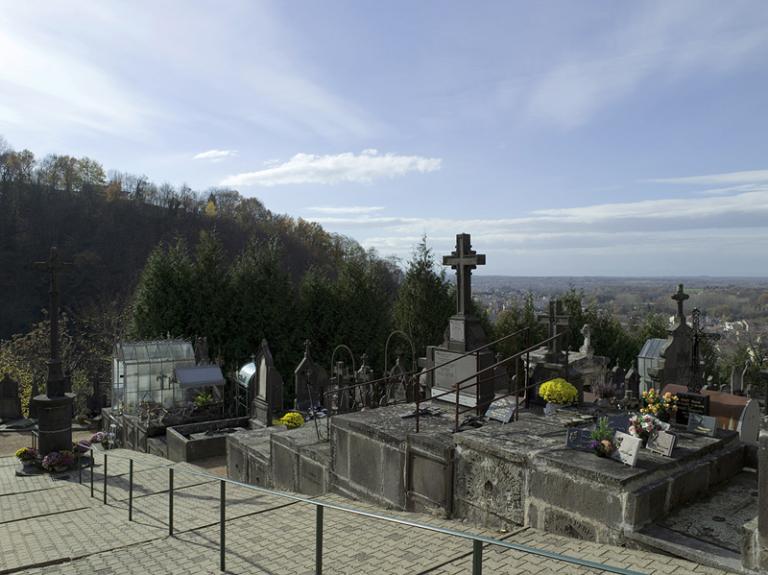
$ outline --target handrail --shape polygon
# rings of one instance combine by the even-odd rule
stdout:
[[[392,523],[416,528],[473,541],[473,573],[481,573],[482,565],[482,544],[492,545],[583,567],[620,575],[644,575],[643,573],[558,553],[526,545],[501,540],[483,535],[454,530],[404,518],[400,518],[330,502],[257,486],[211,474],[187,469],[183,469],[184,473],[206,478],[220,483],[220,527],[221,531],[220,546],[220,569],[225,572],[224,532],[226,520],[224,510],[226,501],[224,484],[229,484],[278,497],[315,506],[317,518],[316,527],[316,572],[322,574],[322,509],[328,509]],[[169,533],[173,537],[173,465],[169,469]],[[131,461],[130,481],[131,492],[133,484],[133,460],[122,456],[112,455]],[[132,515],[132,496],[129,508],[129,519]],[[91,481],[94,474],[91,468]],[[103,496],[106,503],[106,490]],[[106,468],[104,479],[106,487]]]

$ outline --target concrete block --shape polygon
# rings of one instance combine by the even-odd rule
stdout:
[[[644,487],[637,491],[628,493],[627,497],[624,521],[632,530],[636,530],[650,522],[662,518],[666,513],[666,509],[667,499],[670,482],[666,480]]]
[[[328,472],[328,468],[317,462],[307,458],[298,456],[298,491],[303,494],[314,496],[324,494],[327,490],[328,481],[327,476]]]
[[[355,433],[349,433],[349,476],[350,480],[366,490],[377,495],[381,493],[383,480],[382,475],[384,445],[371,439]]]
[[[227,452],[227,474],[230,479],[247,483],[249,481],[248,472],[247,457],[243,448],[235,439],[233,436],[227,438],[226,450]]]
[[[298,454],[287,446],[275,441],[271,441],[271,458],[272,478],[275,488],[293,491],[298,491]]]
[[[668,512],[681,505],[707,495],[709,491],[710,479],[710,468],[711,462],[705,462],[688,469],[677,475],[672,477],[669,498],[669,503]]]
[[[557,469],[533,469],[530,478],[530,495],[550,505],[569,511],[614,528],[619,528],[623,519],[622,502],[618,492],[614,492],[607,485],[585,480],[580,480],[575,477]]]
[[[271,471],[271,464],[269,459],[264,459],[251,452],[247,452],[247,467],[248,483],[258,486],[272,489],[273,485]]]

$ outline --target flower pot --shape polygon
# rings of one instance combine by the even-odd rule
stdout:
[[[550,417],[555,415],[558,409],[564,407],[560,404],[548,402],[544,409],[544,415]]]

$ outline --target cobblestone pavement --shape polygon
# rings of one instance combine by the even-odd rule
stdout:
[[[97,453],[94,474],[94,498],[90,497],[89,476],[86,472],[81,486],[76,473],[58,481],[49,477],[15,478],[13,460],[0,457],[0,573],[49,574],[202,574],[219,572],[219,481],[193,474],[200,469],[139,453],[117,450],[109,453],[107,503],[103,503],[103,457]],[[448,575],[471,573],[472,541],[326,508],[324,515],[324,572],[329,574]],[[314,572],[316,506],[226,484],[226,572],[239,574],[308,575]],[[654,575],[715,574],[725,573],[686,561],[645,552],[568,539],[525,528],[501,535],[458,522],[415,514],[387,511],[329,494],[322,500],[466,532],[474,533]],[[600,572],[515,550],[485,546],[483,567],[486,574],[596,573]],[[120,457],[134,457],[134,521],[128,522],[128,461]],[[168,536],[168,471],[174,469],[174,537]]]

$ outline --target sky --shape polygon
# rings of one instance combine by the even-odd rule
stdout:
[[[407,260],[423,234],[438,256],[451,251],[457,233],[471,233],[474,249],[487,255],[487,265],[475,273],[515,275],[766,276],[768,269],[768,10],[763,0],[624,2],[602,0],[521,2],[363,1],[59,2],[0,0],[0,133],[15,149],[93,157],[109,169],[147,175],[155,183],[187,184],[199,191],[221,185],[261,199],[270,210],[315,221],[382,254]]]

